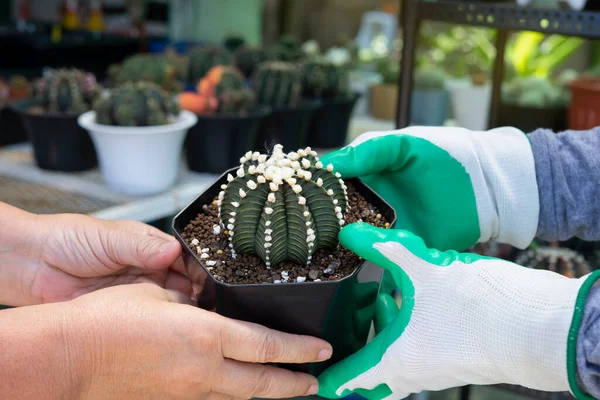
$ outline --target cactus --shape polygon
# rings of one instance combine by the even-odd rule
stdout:
[[[442,70],[437,68],[423,68],[416,72],[414,80],[415,89],[416,88],[427,90],[442,90],[445,86],[446,76]]]
[[[181,84],[176,81],[176,69],[166,58],[162,57],[145,54],[139,54],[126,59],[116,73],[116,83],[120,84],[128,82],[148,82],[156,84],[168,91],[174,92],[178,92],[182,90]],[[114,74],[116,72],[110,71]]]
[[[240,160],[241,164],[235,175],[228,174],[227,183],[223,185],[217,201],[221,225],[226,229],[233,256],[237,254],[255,254],[263,260],[268,268],[284,261],[291,261],[299,264],[310,265],[313,253],[321,249],[334,249],[338,243],[338,233],[345,222],[344,216],[348,206],[347,188],[339,173],[334,173],[332,164],[325,167],[319,160],[316,152],[308,148],[285,154],[281,145],[276,145],[271,155],[248,152]]]
[[[152,126],[169,124],[179,113],[179,106],[173,97],[159,86],[155,84],[146,82],[130,82],[111,90],[108,96],[99,97],[93,108],[96,113],[96,123],[105,125],[126,126]]]
[[[28,80],[24,76],[20,75],[14,75],[10,77],[9,84],[9,92],[11,99],[22,99],[28,97],[31,89]]]
[[[223,45],[226,49],[232,52],[234,52],[240,48],[241,47],[245,45],[246,41],[244,37],[240,35],[236,34],[230,34],[224,38]]]
[[[198,84],[197,91],[199,95],[211,99],[213,98],[217,100],[218,106],[217,112],[226,113],[239,113],[247,111],[254,105],[255,101],[254,93],[249,89],[245,87],[243,78],[241,74],[235,67],[229,66],[217,66],[212,68]]]
[[[302,91],[305,97],[329,98],[344,97],[349,94],[349,79],[348,72],[345,67],[337,66],[326,60],[312,60],[303,64],[302,69]]]
[[[202,47],[193,50],[189,57],[188,70],[188,82],[196,83],[206,75],[213,67],[221,65],[234,65],[234,58],[232,53],[226,50],[215,47]]]
[[[235,56],[236,62],[236,66],[243,74],[246,78],[250,79],[259,65],[269,60],[269,56],[267,52],[260,48],[256,48],[245,46],[243,46],[236,51]]]
[[[294,64],[282,62],[275,61],[262,64],[256,72],[254,79],[254,89],[257,95],[257,103],[270,106],[283,106],[294,107],[299,100],[301,88],[300,79],[300,73],[298,69]]]
[[[272,57],[276,60],[288,62],[296,62],[302,60],[305,56],[304,52],[302,48],[295,37],[291,35],[281,35],[276,45],[272,48]]]
[[[78,69],[54,69],[46,76],[37,80],[34,84],[33,91],[34,98],[40,102],[42,107],[49,112],[73,113],[80,114],[89,110],[96,97],[100,94],[101,88],[97,83],[94,75]]]
[[[568,277],[574,278],[578,278],[591,272],[591,268],[582,255],[568,248],[552,247],[540,247],[536,249],[531,249],[523,252],[515,259],[515,263],[527,267],[535,269],[541,269],[559,273]]]

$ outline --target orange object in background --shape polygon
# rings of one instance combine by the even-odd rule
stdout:
[[[572,94],[569,109],[569,115],[568,128],[574,130],[588,130],[600,126],[600,78],[594,77],[585,77],[585,76],[571,82],[569,86]]]
[[[209,114],[215,112],[218,107],[218,99],[190,92],[183,92],[179,97],[179,104],[181,108],[187,110],[196,114]]]

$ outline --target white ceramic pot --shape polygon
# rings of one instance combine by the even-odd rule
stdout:
[[[106,184],[116,191],[131,195],[149,195],[164,191],[174,184],[178,176],[184,139],[189,128],[196,124],[197,118],[194,114],[188,111],[182,111],[172,124],[158,126],[140,127],[128,127],[104,125],[95,123],[96,117],[94,110],[81,115],[78,119],[78,124],[90,133],[98,154],[99,165]]]
[[[466,84],[460,84],[450,85],[449,88],[451,94],[453,113],[458,126],[468,129],[482,131],[488,129],[488,122],[489,110],[491,102],[491,85],[487,84],[482,86],[474,86],[470,83]]]

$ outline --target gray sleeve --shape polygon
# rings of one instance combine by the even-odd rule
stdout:
[[[577,340],[577,373],[580,387],[582,390],[595,398],[600,399],[600,287],[595,287],[590,292],[587,298],[582,321]]]
[[[539,129],[528,135],[532,146],[535,163],[540,203],[540,210],[537,237],[544,240],[563,241],[575,237],[591,241],[600,240],[600,127],[587,131],[568,131],[556,134],[549,130]]]

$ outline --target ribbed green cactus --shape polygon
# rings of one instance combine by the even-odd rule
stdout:
[[[444,88],[446,79],[446,75],[443,70],[436,67],[429,67],[418,70],[415,74],[414,83],[414,87],[421,89],[435,90],[439,90]]]
[[[296,105],[300,97],[301,87],[301,79],[300,72],[295,64],[289,63],[273,61],[262,64],[257,70],[253,81],[254,89],[257,95],[257,103],[270,106],[285,106],[292,107]]]
[[[247,46],[243,46],[237,50],[235,54],[236,64],[237,68],[242,72],[244,76],[248,79],[252,78],[255,71],[260,64],[269,60],[269,56],[267,52],[261,48],[256,48]]]
[[[303,64],[302,69],[302,89],[304,96],[308,97],[329,98],[344,97],[349,94],[349,78],[348,71],[344,67],[336,65],[326,60],[312,60]]]
[[[141,81],[154,83],[160,86],[164,89],[173,92],[178,92],[182,90],[182,85],[176,79],[176,70],[169,60],[163,57],[146,54],[137,54],[126,59],[117,71],[111,71],[112,75],[116,73],[116,83],[120,84],[128,82],[141,82]]]
[[[53,69],[45,76],[39,79],[34,83],[33,92],[34,98],[40,102],[42,107],[51,112],[71,113],[80,114],[89,110],[96,97],[100,94],[101,90],[93,75],[78,69],[65,69]]]
[[[346,186],[338,173],[334,173],[332,165],[324,166],[319,160],[316,152],[308,148],[285,154],[281,145],[276,145],[271,155],[248,152],[240,160],[241,164],[235,175],[229,174],[218,197],[219,217],[223,226],[227,230],[233,255],[240,254],[256,254],[263,260],[268,268],[284,261],[290,261],[309,266],[313,254],[320,249],[334,249],[338,243],[338,233],[345,222],[344,218],[348,205]]]
[[[272,49],[272,57],[276,60],[288,62],[295,62],[299,61],[303,59],[305,55],[299,43],[293,35],[285,34],[280,37],[278,41]]]
[[[93,108],[96,113],[96,120],[97,124],[120,126],[152,126],[169,124],[179,113],[180,109],[173,96],[155,84],[144,82],[127,83],[110,91],[108,95],[99,97]]]
[[[234,57],[232,53],[224,49],[216,47],[201,47],[193,50],[190,54],[188,65],[188,82],[195,84],[206,75],[211,68],[218,65],[234,65]]]
[[[254,92],[247,88],[240,88],[242,89],[231,90],[223,92],[218,98],[219,100],[219,104],[217,112],[222,113],[242,113],[247,112],[256,104]]]

